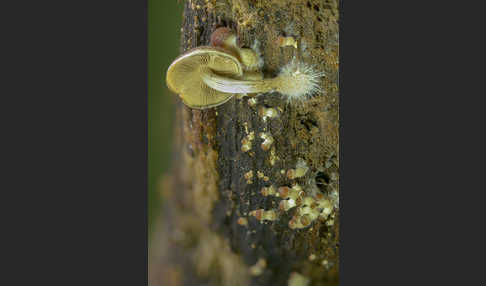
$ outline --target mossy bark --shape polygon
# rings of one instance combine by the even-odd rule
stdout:
[[[257,42],[264,61],[264,71],[267,76],[273,76],[294,57],[301,61],[312,64],[326,75],[321,80],[322,92],[299,104],[288,104],[279,93],[259,95],[254,102],[247,97],[233,99],[218,107],[202,111],[189,109],[178,99],[177,106],[175,157],[173,172],[165,178],[161,187],[164,205],[150,251],[149,281],[151,286],[166,285],[338,285],[339,247],[339,206],[338,201],[339,177],[338,12],[338,0],[272,0],[194,0],[185,2],[181,53],[194,47],[208,45],[211,32],[225,25],[237,31],[240,46],[251,47]],[[332,213],[324,219],[315,219],[306,227],[293,229],[289,227],[289,222],[296,212],[295,208],[284,211],[278,208],[282,197],[262,195],[261,188],[291,186],[299,184],[307,195],[321,193],[333,203]],[[250,214],[257,209],[272,210],[277,214],[276,220],[259,220]],[[287,172],[297,167],[304,165],[306,172],[302,177],[294,178]],[[278,116],[265,118],[262,114],[263,108],[273,108]],[[273,143],[263,147],[262,133],[273,137]],[[282,45],[284,37],[292,37],[298,45]]]

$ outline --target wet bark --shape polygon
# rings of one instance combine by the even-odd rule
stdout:
[[[218,107],[206,110],[191,110],[177,100],[175,156],[172,173],[164,178],[161,190],[164,204],[150,251],[149,285],[338,285],[339,269],[339,176],[338,9],[338,1],[314,0],[235,0],[219,1],[194,0],[185,2],[181,53],[197,46],[208,45],[211,32],[225,25],[237,31],[241,47],[252,47],[257,42],[264,61],[264,74],[275,77],[281,67],[294,58],[314,65],[325,74],[320,83],[324,93],[315,95],[301,104],[288,104],[279,93],[264,94],[251,101],[249,97],[235,98]],[[320,196],[332,203],[332,213],[314,220],[306,227],[290,228],[289,223],[299,210],[297,206],[284,211],[279,206],[283,196],[268,195],[269,188],[300,186],[306,196]],[[269,220],[261,219],[256,210],[274,211],[276,217]],[[284,45],[284,37],[293,37],[297,45]],[[264,111],[273,108],[278,114],[274,117],[266,117]],[[292,176],[297,168],[305,171],[303,176]],[[273,137],[273,142],[263,139]]]

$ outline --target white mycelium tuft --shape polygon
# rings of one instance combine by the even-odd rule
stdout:
[[[320,84],[320,78],[324,76],[324,73],[317,71],[313,65],[298,61],[294,58],[290,63],[283,67],[278,76],[277,76],[279,84],[276,90],[286,96],[288,103],[301,102],[307,99],[312,95],[323,93]]]

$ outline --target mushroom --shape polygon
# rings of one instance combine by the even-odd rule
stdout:
[[[198,47],[187,52],[180,56],[169,66],[166,77],[167,84],[170,90],[178,94],[185,104],[192,108],[201,109],[213,107],[227,102],[234,94],[218,90],[212,88],[204,82],[206,75],[217,73],[224,78],[229,79],[235,77],[237,78],[243,75],[242,67],[237,58],[223,50],[213,47]]]
[[[263,64],[263,62],[257,53],[251,49],[247,48],[240,48],[237,43],[237,39],[236,35],[230,28],[224,27],[220,27],[214,31],[211,35],[210,42],[211,46],[218,47],[226,50],[232,53],[239,59],[243,66],[246,72],[245,75],[248,74],[254,77],[248,79],[260,79],[264,77],[261,74],[260,70]],[[257,76],[260,75],[260,78]]]
[[[286,96],[288,101],[297,100],[303,100],[313,93],[321,91],[318,80],[323,74],[316,71],[311,67],[294,59],[290,63],[283,67],[279,74],[273,78],[257,80],[242,80],[231,78],[212,72],[202,74],[203,80],[205,84],[214,89],[222,92],[231,93],[238,93],[255,94],[273,92],[278,92]]]
[[[250,96],[270,92],[278,92],[286,96],[289,101],[306,99],[310,94],[321,91],[319,84],[319,79],[324,74],[316,71],[312,67],[295,59],[285,66],[275,78],[262,79],[260,70],[256,69],[260,62],[257,54],[250,49],[239,48],[236,44],[236,36],[227,28],[219,28],[211,35],[211,43],[213,47],[203,46],[188,51],[176,59],[168,68],[166,79],[169,89],[178,94],[186,105],[192,108],[203,109],[218,106],[228,101],[234,94],[246,94]]]

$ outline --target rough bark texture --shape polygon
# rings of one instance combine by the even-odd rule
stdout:
[[[176,150],[173,173],[165,178],[161,187],[164,204],[162,214],[151,247],[149,277],[152,286],[165,285],[337,285],[339,270],[339,206],[338,201],[339,179],[338,40],[338,0],[225,0],[194,0],[185,2],[185,6],[181,52],[199,46],[208,45],[210,34],[219,26],[228,26],[237,31],[241,47],[251,47],[257,40],[264,60],[264,71],[267,76],[273,76],[295,56],[306,63],[317,64],[317,69],[326,73],[321,83],[324,92],[298,105],[290,105],[277,93],[260,95],[253,102],[247,97],[233,99],[218,107],[202,111],[188,109],[179,100],[177,105]],[[307,196],[322,194],[333,203],[332,213],[325,219],[315,219],[306,227],[293,229],[288,226],[296,211],[296,206],[286,211],[278,209],[281,197],[261,194],[262,188],[290,186],[299,184]],[[274,210],[278,217],[274,220],[259,220],[253,215],[257,209]],[[288,170],[296,169],[297,164],[307,170],[304,176],[292,179]],[[265,108],[275,108],[278,116],[264,118],[261,112]],[[282,46],[282,37],[294,37],[298,46]],[[273,136],[273,143],[262,146],[261,132]]]

